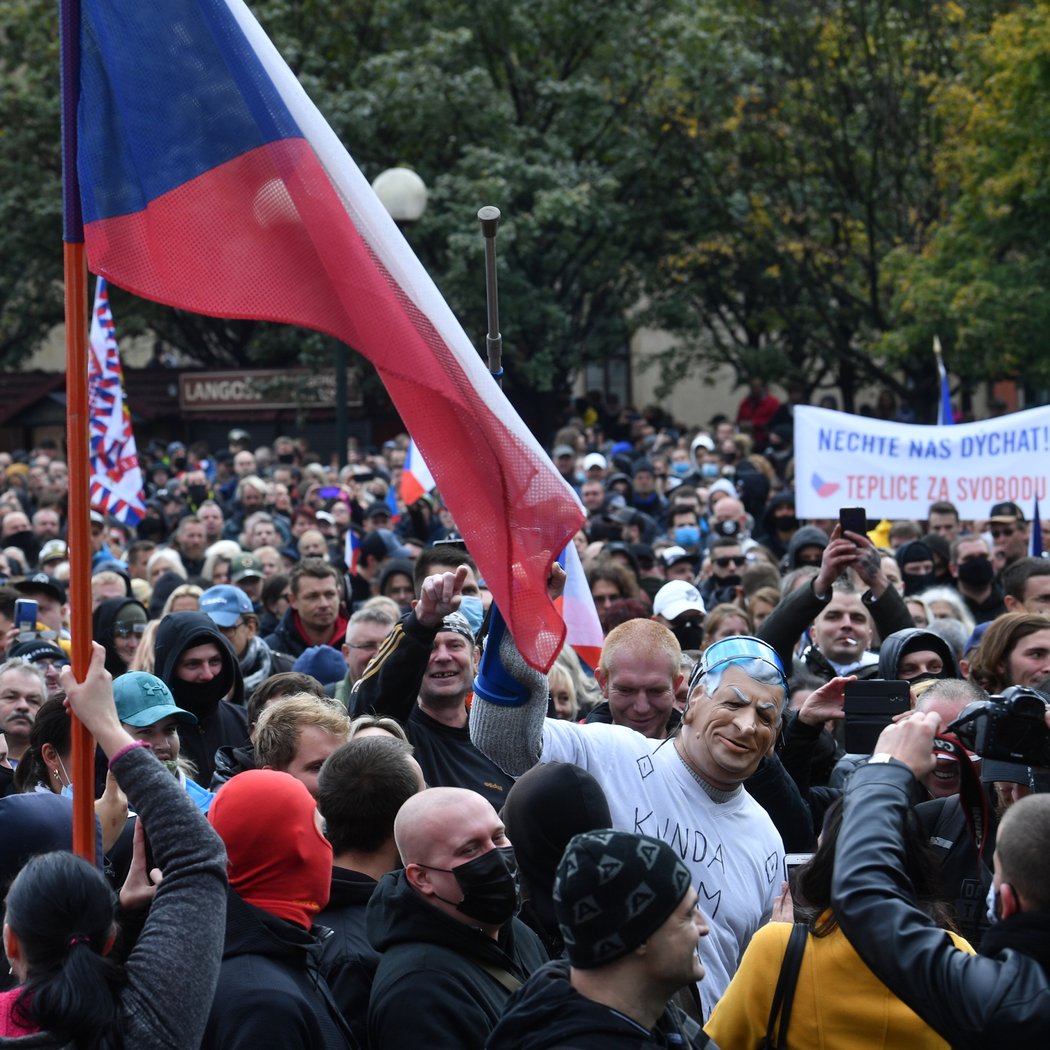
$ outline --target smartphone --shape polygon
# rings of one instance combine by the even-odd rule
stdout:
[[[839,510],[839,521],[842,532],[852,532],[864,536],[867,531],[867,525],[866,510],[861,507],[846,507]]]
[[[35,634],[38,617],[38,601],[27,599],[17,599],[14,608],[14,621],[20,634]]]
[[[790,853],[785,855],[784,863],[785,869],[784,879],[793,887],[795,874],[798,869],[809,862],[813,858],[813,853]]]
[[[844,706],[844,745],[847,752],[853,754],[871,754],[883,729],[890,724],[895,716],[911,709],[910,683],[902,680],[864,680],[846,683]]]
[[[320,488],[318,494],[322,499],[337,499],[343,495],[341,488],[333,486],[329,486]]]

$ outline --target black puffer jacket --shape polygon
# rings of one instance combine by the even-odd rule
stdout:
[[[311,932],[248,904],[230,888],[227,901],[226,933],[218,984],[200,1050],[257,1050],[262,1047],[343,1050],[354,1046],[321,972],[322,941],[317,927]]]
[[[198,720],[197,726],[180,728],[181,752],[194,763],[197,769],[196,782],[205,787],[209,787],[214,771],[215,754],[220,747],[249,747],[247,717],[243,702],[243,679],[231,646],[207,615],[194,612],[177,612],[164,617],[158,625],[155,644],[155,674],[169,686],[178,706],[194,714]],[[175,674],[179,659],[187,650],[209,643],[217,645],[222,661],[222,673],[209,683],[182,682]],[[221,699],[229,693],[229,701]]]
[[[369,1042],[373,1050],[407,1050],[414,1047],[448,1050],[480,1050],[499,1019],[512,993],[502,981],[521,982],[548,960],[537,936],[516,918],[503,926],[497,942],[480,930],[451,918],[424,900],[407,882],[403,871],[384,875],[367,906],[367,930],[370,942],[382,955],[373,985],[368,1018]]]
[[[994,925],[985,936],[981,956],[971,956],[955,948],[947,937],[914,903],[912,886],[904,874],[903,825],[917,784],[909,769],[899,762],[864,765],[850,777],[836,857],[832,906],[843,931],[866,964],[902,1000],[957,1050],[1003,1050],[1045,1046],[1050,1028],[1050,914],[1022,912]]]
[[[503,1017],[486,1044],[486,1050],[651,1050],[662,1047],[718,1049],[698,1025],[674,1005],[668,1006],[650,1033],[618,1012],[576,993],[569,980],[569,963],[557,959],[540,969],[510,1001]]]

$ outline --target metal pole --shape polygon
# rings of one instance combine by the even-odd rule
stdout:
[[[486,342],[489,369],[497,384],[502,385],[503,370],[501,365],[502,349],[502,338],[499,328],[498,296],[495,239],[501,212],[496,206],[485,206],[480,209],[477,216],[481,223],[483,236],[485,240],[486,270],[487,333]]]

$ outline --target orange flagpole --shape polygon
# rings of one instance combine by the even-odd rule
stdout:
[[[91,564],[89,506],[90,470],[89,456],[88,321],[87,266],[77,167],[77,105],[79,97],[79,51],[80,13],[79,0],[59,0],[59,21],[61,60],[64,266],[67,388],[67,431],[68,489],[67,540],[70,558],[69,590],[72,669],[77,682],[85,680],[90,662],[92,637]],[[77,718],[71,715],[73,804],[73,852],[93,862],[96,851],[94,800],[94,740]]]
[[[64,244],[67,387],[67,447],[69,478],[67,539],[70,562],[69,593],[72,667],[76,680],[84,681],[91,658],[92,624],[90,521],[89,489],[90,485],[89,444],[90,413],[88,383],[88,278],[84,243]],[[96,838],[94,804],[94,739],[74,715],[72,722],[73,851],[91,861],[95,860]]]

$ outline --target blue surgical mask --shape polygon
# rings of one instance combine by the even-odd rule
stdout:
[[[466,617],[475,636],[481,628],[484,617],[484,605],[479,597],[469,595],[462,596],[458,611]]]
[[[690,473],[691,467],[689,463],[680,461],[671,464],[671,469],[672,473],[678,476],[685,476]]]
[[[700,531],[698,527],[690,525],[676,527],[674,533],[675,543],[682,547],[687,548],[698,545],[700,537]]]
[[[717,478],[721,476],[721,468],[719,464],[713,463],[705,463],[701,465],[701,476],[707,478]]]

